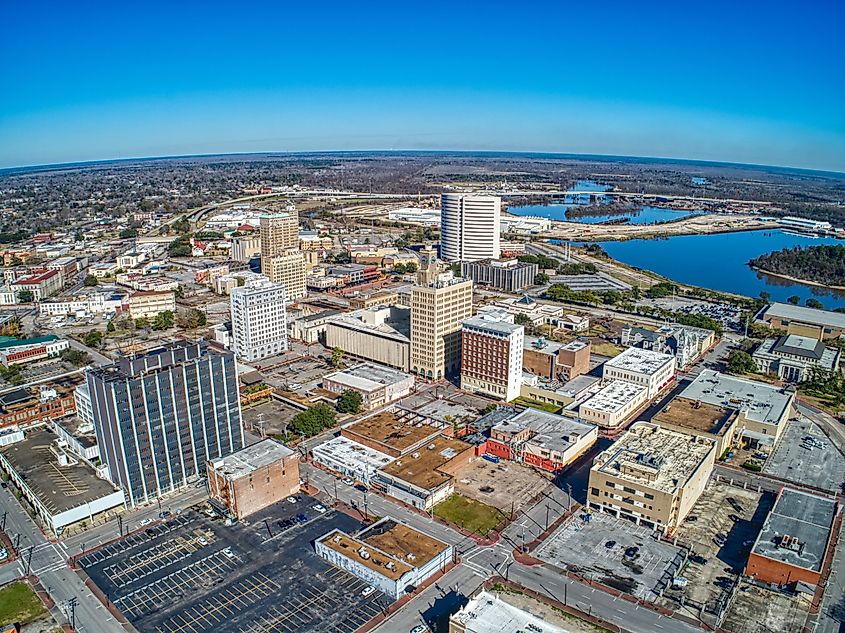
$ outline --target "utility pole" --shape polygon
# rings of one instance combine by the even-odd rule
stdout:
[[[567,513],[571,512],[572,492],[572,487],[570,483],[566,483],[568,497],[567,498]]]
[[[1,530],[5,532],[6,525],[7,513],[8,512],[4,511],[2,517],[2,524],[0,524],[0,530]]]
[[[123,534],[123,517],[120,515],[117,516],[119,527],[119,534],[122,538]]]
[[[31,569],[31,562],[34,546],[30,546],[27,551],[27,559],[25,571],[24,576],[28,576]]]
[[[267,519],[264,519],[264,523],[266,528],[268,532],[269,538],[273,538],[273,536],[271,528]]]
[[[364,507],[364,513],[365,521],[368,521],[368,510],[367,495],[367,491],[366,489],[363,493]]]
[[[78,600],[74,597],[68,600],[68,606],[70,610],[70,623],[72,628],[76,631],[75,616],[75,608]]]

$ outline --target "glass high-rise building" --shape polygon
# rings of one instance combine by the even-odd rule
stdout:
[[[210,347],[206,341],[179,341],[141,354],[88,370],[87,382],[100,453],[112,481],[123,489],[132,505],[145,503],[205,476],[206,460],[223,457],[243,448],[244,443],[235,359],[233,354]]]

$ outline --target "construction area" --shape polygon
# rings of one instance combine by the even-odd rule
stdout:
[[[313,541],[334,528],[349,532],[357,531],[362,525],[345,514],[315,510],[316,499],[304,496],[294,503],[282,502],[253,515],[250,522],[225,526],[222,519],[212,518],[197,508],[189,509],[169,521],[145,529],[80,558],[79,565],[139,632],[196,633],[225,630],[244,633],[257,631],[287,633],[300,632],[351,633],[378,614],[393,600],[376,590],[363,595],[364,582],[315,555]]]
[[[455,491],[465,496],[510,513],[511,507],[515,513],[537,496],[549,492],[553,486],[549,479],[531,468],[515,462],[505,461],[494,463],[485,459],[475,459],[462,468],[459,475],[455,480]]]
[[[810,605],[809,597],[776,591],[750,583],[744,582],[739,585],[722,625],[723,628],[736,633],[768,633],[774,631],[802,631]]]

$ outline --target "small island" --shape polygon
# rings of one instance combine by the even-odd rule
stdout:
[[[756,257],[748,262],[751,267],[762,272],[798,281],[830,287],[845,288],[845,245],[819,245],[817,246],[787,248]]]

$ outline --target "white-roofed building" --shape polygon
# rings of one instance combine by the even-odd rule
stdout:
[[[380,469],[392,463],[395,458],[384,453],[358,443],[341,435],[313,448],[311,452],[314,462],[328,469],[366,485],[370,484],[371,477]]]
[[[362,397],[362,407],[367,410],[372,410],[409,395],[414,386],[414,379],[411,375],[395,369],[370,363],[362,363],[352,367],[336,372],[324,377],[322,383],[323,388],[333,393],[340,394],[347,390],[358,392]]]
[[[604,380],[617,379],[643,386],[647,389],[647,398],[653,398],[666,385],[674,379],[675,369],[675,357],[671,355],[638,348],[631,347],[606,362],[603,367],[603,376]]]

